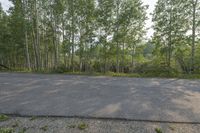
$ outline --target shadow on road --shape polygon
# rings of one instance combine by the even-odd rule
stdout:
[[[117,118],[137,120],[162,121],[175,122],[200,122],[200,80],[195,80],[191,81],[187,80],[165,79],[152,79],[130,78],[93,77],[81,76],[50,75],[20,74],[0,74],[0,113],[27,115],[39,115],[62,116],[81,116],[88,117],[111,118]]]

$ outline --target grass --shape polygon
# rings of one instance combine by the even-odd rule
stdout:
[[[155,132],[158,133],[163,133],[161,128],[155,128]]]
[[[84,123],[82,123],[78,125],[78,129],[80,130],[84,130],[88,128],[88,125]]]
[[[29,73],[42,74],[59,74],[74,75],[91,76],[103,76],[118,77],[122,77],[139,78],[169,78],[186,79],[200,79],[200,74],[187,74],[175,73],[171,74],[158,72],[154,73],[149,73],[148,71],[145,73],[122,73],[108,72],[104,73],[96,72],[63,72],[59,73],[61,72],[47,71],[36,71],[38,72],[32,71],[21,70],[19,71],[9,71],[12,72]]]
[[[88,125],[85,123],[81,123],[77,125],[71,124],[73,125],[68,125],[67,127],[72,129],[77,128],[80,130],[84,130],[88,128]]]
[[[118,77],[122,77],[137,78],[170,78],[185,79],[200,79],[200,74],[170,74],[162,73],[158,74],[146,73],[141,74],[137,73],[116,73],[112,72],[102,73],[91,72],[93,73],[79,72],[66,72],[62,74],[72,75],[76,75],[91,76],[103,76]]]
[[[11,128],[0,128],[0,133],[13,133],[15,131]]]
[[[0,122],[2,121],[6,121],[10,118],[8,116],[4,115],[0,115]]]
[[[48,130],[48,126],[46,125],[40,128],[40,129],[45,132]]]

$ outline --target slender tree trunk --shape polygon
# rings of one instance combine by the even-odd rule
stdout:
[[[70,0],[73,2],[71,3],[72,5],[71,9],[72,7],[72,54],[71,63],[73,73],[74,71],[74,46],[75,44],[74,43],[75,39],[74,41],[75,37],[74,39],[75,35],[75,32],[74,27],[75,29],[74,22],[74,0]]]
[[[117,36],[116,40],[117,38],[117,59],[116,64],[117,62],[116,71],[118,74],[119,72],[119,42],[118,38],[119,26],[119,20],[118,22],[119,14],[119,0],[117,0],[117,20],[116,18],[117,22],[117,31],[116,32]]]
[[[27,70],[31,70],[30,59],[29,49],[28,44],[28,37],[26,20],[27,16],[26,15],[26,8],[27,4],[25,0],[21,1],[23,2],[23,16],[24,20],[23,18],[24,27],[24,31],[25,41],[24,40],[25,45],[24,43],[25,47],[26,61],[26,67],[29,69]]]
[[[82,44],[83,46],[82,42],[83,43],[81,39],[80,44],[80,52],[79,59],[80,57],[79,61],[80,59],[79,66],[79,70],[81,73],[82,69],[82,64],[83,66],[82,59]]]
[[[64,65],[66,68],[66,50],[65,37],[65,27],[64,16],[64,12],[62,15],[62,31],[63,45],[63,49],[64,47],[63,53]]]
[[[45,44],[45,68],[48,69],[49,69],[48,64],[48,45],[46,41]]]
[[[131,61],[132,69],[132,73],[134,68],[135,64],[134,61],[134,57],[136,49],[135,43],[132,48],[132,63]]]
[[[104,44],[103,45],[104,53],[103,58],[104,56],[103,60],[104,64],[104,68],[103,69],[105,74],[107,71],[107,56],[106,58],[107,53],[106,42],[107,44],[106,39],[107,38],[104,38],[105,42],[103,42]]]
[[[122,71],[124,74],[125,62],[125,37],[123,40],[123,48],[122,59],[123,57],[122,62]]]
[[[191,58],[191,68],[190,73],[192,73],[193,72],[195,68],[194,69],[195,60],[194,62],[195,54],[195,48],[196,34],[196,8],[198,1],[199,0],[193,0],[193,19],[192,34],[192,43]]]
[[[28,70],[31,70],[30,60],[30,56],[29,51],[28,42],[27,31],[25,31],[25,40],[26,54],[26,62],[28,63],[26,63]]]
[[[170,20],[169,24],[170,28],[169,26],[169,40],[168,49],[169,47],[168,54],[168,68],[172,67],[171,66],[171,61],[172,47],[172,9],[169,10],[171,10],[170,13],[170,18],[169,22]],[[171,6],[172,6],[172,5],[171,4]]]
[[[82,71],[83,61],[82,62],[83,56],[82,58],[83,54],[83,35],[82,28],[80,25],[79,29],[80,27],[80,36],[79,49],[80,50],[79,57],[80,62],[79,63],[79,71],[81,72]]]
[[[32,37],[33,51],[34,65],[34,69],[37,70],[38,68],[38,62],[37,58],[36,45],[35,38],[34,29],[32,29]]]
[[[53,24],[52,28],[53,26],[53,38],[54,52],[54,68],[57,69],[58,62],[57,58],[58,60],[57,53],[57,43],[56,39],[57,41],[56,34],[56,30],[55,25],[57,24]]]
[[[72,35],[70,30],[70,35],[69,33],[68,39],[70,42],[70,48],[69,46],[67,53],[68,51],[68,55],[67,60],[68,62],[67,63],[67,67],[70,71],[71,69],[70,70],[71,64],[71,37]]]
[[[34,5],[35,3],[34,7],[35,13],[35,17],[34,15],[35,19],[34,17],[35,21],[35,28],[33,28],[33,31],[35,31],[35,36],[34,34],[35,38],[34,36],[35,40],[35,44],[34,42],[35,46],[35,50],[36,62],[36,69],[39,70],[40,68],[40,57],[39,52],[40,54],[39,47],[39,32],[38,17],[38,13],[37,4],[37,0],[33,1],[35,2]]]
[[[57,59],[56,57],[57,63],[57,68],[60,64],[60,56],[59,51],[60,53],[59,43],[60,45],[59,34],[57,32],[58,18],[56,15],[55,28],[55,32],[56,46],[56,55]]]
[[[39,45],[40,45],[39,42],[40,44],[39,39],[39,30],[38,17],[38,11],[36,6],[36,46],[37,56],[38,64],[37,62],[38,67],[37,65],[38,69],[40,69],[40,55],[39,52],[40,54]]]

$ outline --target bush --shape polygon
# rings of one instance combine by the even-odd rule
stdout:
[[[67,71],[67,68],[63,65],[59,66],[57,68],[53,69],[53,71],[51,72],[56,73],[63,73]]]
[[[162,65],[158,64],[151,62],[153,63],[147,63],[140,65],[135,68],[134,72],[141,74],[142,76],[149,77],[176,77],[180,74],[176,69],[167,67],[167,66]]]

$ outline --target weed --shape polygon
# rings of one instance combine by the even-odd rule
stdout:
[[[44,131],[47,131],[48,130],[48,126],[47,125],[40,128],[40,129]]]
[[[25,127],[23,128],[18,132],[21,133],[25,133],[27,129]]]
[[[35,116],[33,116],[28,120],[32,121],[36,120],[37,117]]]
[[[173,126],[169,126],[169,129],[173,131],[175,130],[175,127]]]
[[[70,125],[67,127],[72,128],[76,128],[76,125]]]
[[[19,127],[19,126],[18,122],[16,122],[11,126],[14,128]]]

